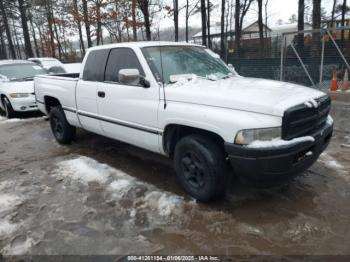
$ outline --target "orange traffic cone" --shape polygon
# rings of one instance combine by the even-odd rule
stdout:
[[[331,81],[330,87],[330,91],[337,91],[338,89],[337,71],[334,67],[333,72],[333,77]]]
[[[344,78],[342,87],[342,91],[345,92],[349,89],[349,78],[348,69],[346,69],[344,74]]]

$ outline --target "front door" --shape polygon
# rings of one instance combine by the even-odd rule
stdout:
[[[144,71],[134,50],[130,48],[115,48],[110,51],[106,66],[104,81],[99,83],[97,92],[99,95],[97,98],[98,109],[101,122],[102,128],[106,136],[113,138],[141,147],[146,148],[155,152],[159,152],[158,139],[161,131],[157,128],[157,113],[159,102],[159,87],[156,85],[146,88],[141,85],[127,85],[119,83],[118,74],[119,70],[124,69],[138,69],[141,75],[145,76]]]

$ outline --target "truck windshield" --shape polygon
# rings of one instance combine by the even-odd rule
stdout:
[[[222,60],[213,56],[203,48],[194,46],[156,46],[154,47],[145,47],[141,49],[157,81],[162,81],[163,79],[165,84],[170,84],[170,76],[175,75],[185,75],[192,74],[212,80],[216,80],[227,77],[232,76],[233,74]]]
[[[43,74],[47,74],[47,71],[41,67],[35,64],[30,63],[26,64],[26,63],[20,64],[16,64],[0,65],[0,75],[7,78],[10,81],[19,81],[32,80],[36,75]]]

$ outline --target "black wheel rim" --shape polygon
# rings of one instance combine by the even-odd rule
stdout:
[[[52,125],[52,129],[54,134],[56,138],[61,139],[63,136],[63,126],[61,122],[58,118],[54,116],[51,121]]]
[[[191,186],[196,189],[202,188],[205,184],[205,168],[203,162],[199,156],[195,153],[191,151],[190,151],[183,155],[181,161],[183,173],[187,183]]]

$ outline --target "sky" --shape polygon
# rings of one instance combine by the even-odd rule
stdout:
[[[268,26],[272,26],[276,25],[277,21],[281,18],[284,22],[288,22],[288,20],[293,14],[297,15],[298,11],[298,0],[269,0],[268,5]],[[212,24],[215,24],[215,22],[220,22],[220,14],[221,8],[220,6],[221,0],[211,0],[212,3],[217,4],[217,8],[213,12],[211,16]],[[247,15],[245,23],[249,24],[257,20],[257,4],[253,4],[250,11]],[[332,4],[333,0],[322,0],[321,6],[325,8],[328,14],[330,14],[332,8]],[[162,22],[160,24],[162,29],[163,28],[169,27],[173,26],[173,20],[170,18],[161,18]],[[199,14],[190,18],[189,24],[195,27],[201,24],[200,16]],[[180,14],[179,23],[181,27],[185,27],[185,19],[184,14]],[[184,0],[179,0],[179,7],[185,5],[186,1]],[[312,0],[306,0],[305,3],[310,2],[310,6],[312,6]],[[173,0],[164,0],[171,5]],[[198,0],[190,0],[190,2],[194,2]],[[342,2],[342,0],[338,0],[338,2]],[[310,12],[312,9],[310,7]]]

